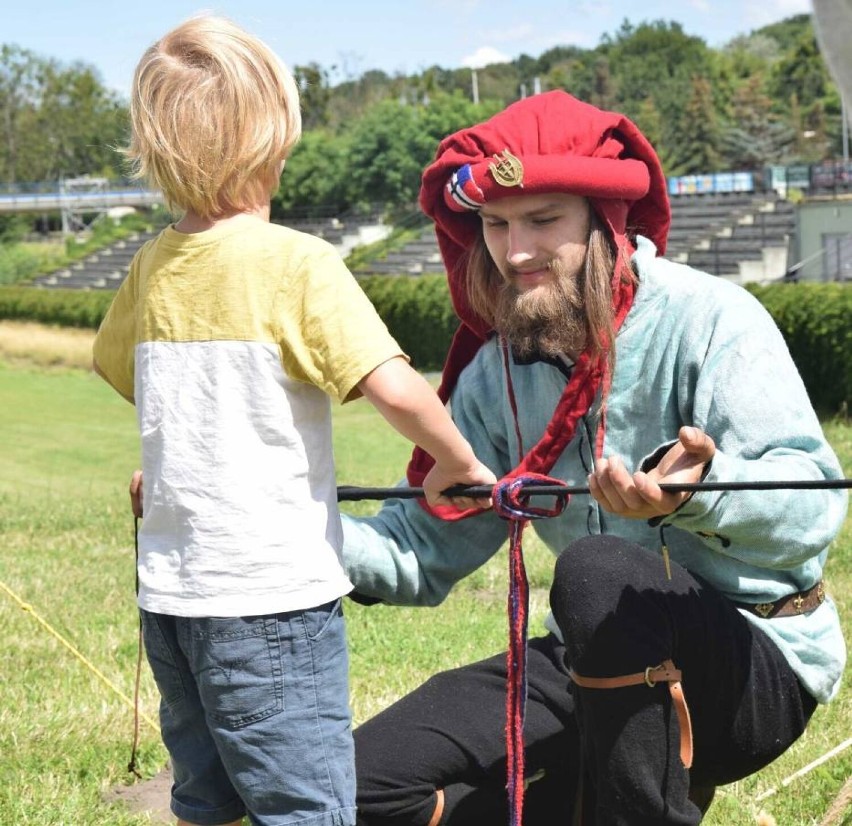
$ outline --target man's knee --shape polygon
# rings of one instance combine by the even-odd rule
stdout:
[[[567,546],[557,558],[554,581],[568,587],[572,582],[580,588],[579,582],[600,572],[612,573],[620,571],[634,559],[638,548],[636,544],[622,538],[610,535],[592,535],[580,539]]]
[[[584,637],[591,633],[603,617],[610,613],[629,579],[630,554],[635,554],[636,546],[621,538],[605,535],[584,537],[568,546],[557,559],[550,595],[550,602],[554,616],[564,635]]]

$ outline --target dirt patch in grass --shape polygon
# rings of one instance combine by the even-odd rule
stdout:
[[[103,796],[107,801],[125,807],[130,811],[136,814],[148,814],[152,826],[173,826],[175,818],[170,809],[170,794],[172,783],[171,770],[167,767],[150,779],[137,782],[131,785],[120,785],[112,788]]]

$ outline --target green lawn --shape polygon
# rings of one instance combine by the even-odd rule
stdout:
[[[72,644],[115,686],[109,687],[0,587],[0,823],[75,826],[143,824],[149,821],[103,801],[103,791],[132,779],[126,772],[132,733],[132,712],[117,692],[132,696],[137,651],[131,519],[127,508],[126,483],[138,457],[134,410],[94,376],[78,371],[37,371],[0,365],[0,431],[3,441],[0,481],[0,582]],[[442,606],[430,610],[347,605],[352,657],[352,704],[357,721],[362,721],[436,671],[502,650],[505,646],[506,557],[503,553],[459,586]],[[755,798],[852,735],[852,688],[848,677],[839,698],[827,708],[820,708],[807,734],[780,760],[756,776],[721,790],[705,823],[721,826],[753,825],[762,807],[782,826],[817,824],[852,770],[852,748],[845,751],[758,805]],[[335,411],[335,446],[341,484],[388,486],[398,479],[409,452],[407,444],[384,424],[363,401]],[[835,547],[828,573],[829,588],[843,611],[848,641],[852,635],[852,517]],[[533,604],[531,633],[540,633],[551,572],[551,558],[529,535],[526,545]],[[142,721],[141,770],[149,777],[162,767],[167,757],[155,731]],[[828,422],[825,430],[843,460],[847,476],[852,474],[852,426]],[[142,684],[142,711],[156,718],[157,694],[146,670]],[[350,511],[367,512],[374,503],[347,504]]]

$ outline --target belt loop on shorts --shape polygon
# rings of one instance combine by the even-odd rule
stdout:
[[[689,711],[681,684],[682,672],[674,666],[672,660],[668,659],[656,666],[649,666],[644,671],[615,677],[584,677],[569,669],[569,676],[574,683],[582,688],[610,689],[644,684],[652,688],[660,682],[669,682],[669,690],[678,719],[680,730],[680,758],[685,768],[690,768],[693,760],[693,744],[691,720]]]

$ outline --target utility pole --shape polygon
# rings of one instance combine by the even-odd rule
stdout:
[[[479,97],[478,80],[477,71],[476,67],[471,69],[472,75],[472,100],[474,104],[479,104]]]

